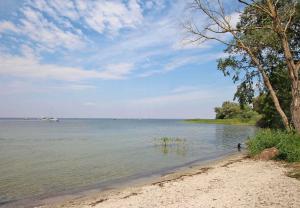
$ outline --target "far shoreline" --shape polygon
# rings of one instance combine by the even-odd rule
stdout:
[[[257,120],[250,120],[232,119],[201,119],[196,118],[194,119],[184,119],[184,122],[198,124],[215,124],[232,125],[249,126],[256,126],[256,124]]]

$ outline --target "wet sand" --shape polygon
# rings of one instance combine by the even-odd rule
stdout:
[[[177,208],[188,207],[271,207],[300,207],[300,181],[286,176],[286,174],[289,170],[284,163],[272,161],[256,161],[248,158],[242,154],[237,154],[217,161],[182,169],[170,174],[161,177],[140,181],[127,187],[122,187],[105,191],[99,191],[95,190],[86,195],[74,197],[71,196],[53,200],[45,200],[43,205],[36,207],[43,208],[85,208],[148,207]]]

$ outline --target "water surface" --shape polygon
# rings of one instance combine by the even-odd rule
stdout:
[[[7,119],[0,119],[0,204],[7,205],[7,202],[68,191],[76,191],[91,186],[105,184],[135,176],[156,173],[196,161],[202,161],[215,158],[236,151],[236,144],[244,142],[248,136],[253,135],[255,131],[255,127],[206,124],[193,124],[178,120],[98,119],[62,119],[58,122],[53,122],[37,120]],[[181,145],[165,146],[159,143],[161,137],[168,137],[179,138],[184,141]]]

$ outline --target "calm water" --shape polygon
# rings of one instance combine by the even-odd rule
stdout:
[[[255,127],[205,124],[194,124],[186,123],[180,120],[134,120],[120,119],[116,120],[110,119],[63,119],[58,122],[32,120],[0,119],[0,205],[12,201],[63,192],[67,190],[74,191],[93,186],[99,186],[135,176],[157,173],[196,161],[202,161],[218,157],[236,151],[236,143],[242,142],[255,132]],[[183,142],[178,145],[164,147],[157,138],[172,137],[181,138]]]

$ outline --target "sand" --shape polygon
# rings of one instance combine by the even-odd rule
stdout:
[[[59,204],[49,204],[40,207],[47,208],[53,207],[76,208],[119,208],[123,207],[146,208],[182,208],[207,207],[211,208],[226,207],[230,208],[255,207],[270,207],[274,208],[279,207],[300,208],[300,181],[286,176],[288,169],[284,163],[272,161],[257,161],[247,158],[242,155],[236,155],[214,163],[194,167],[168,175],[142,185],[137,185],[130,187],[97,193],[88,197],[84,197],[66,201]]]

